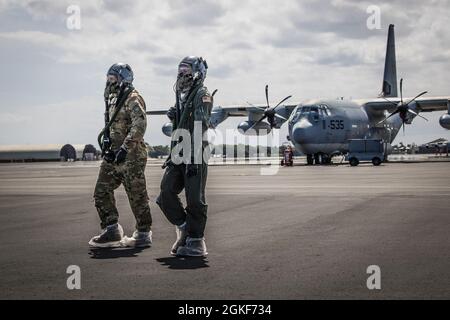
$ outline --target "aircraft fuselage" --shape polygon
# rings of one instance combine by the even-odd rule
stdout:
[[[389,143],[393,141],[401,125],[401,121],[398,117],[394,117],[383,124],[378,124],[379,119],[371,119],[364,107],[353,101],[327,101],[313,101],[299,105],[295,109],[292,113],[288,121],[289,127],[289,136],[291,141],[298,150],[307,155],[320,154],[331,156],[348,152],[348,139],[380,138]]]

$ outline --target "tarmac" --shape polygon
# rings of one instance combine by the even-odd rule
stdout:
[[[389,163],[376,167],[366,163],[354,168],[347,165],[311,166],[298,165],[279,169],[275,175],[261,175],[262,165],[210,166],[207,188],[207,199],[209,208],[206,238],[209,254],[207,258],[179,258],[170,256],[169,251],[175,236],[174,228],[167,221],[155,203],[163,171],[158,163],[149,162],[146,172],[148,189],[154,222],[152,248],[136,249],[90,250],[88,240],[99,232],[99,222],[92,198],[99,162],[0,164],[0,299],[313,299],[450,299],[450,162]],[[124,190],[122,186],[115,192],[121,223],[127,235],[133,233],[134,221]],[[79,266],[81,271],[81,290],[68,290],[66,283],[70,275],[66,272],[69,265]],[[367,286],[367,268],[373,265],[379,266],[381,289],[370,290]]]

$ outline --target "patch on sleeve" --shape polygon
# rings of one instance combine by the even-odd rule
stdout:
[[[207,95],[206,95],[202,97],[202,102],[205,103],[212,103],[212,99],[211,96]]]

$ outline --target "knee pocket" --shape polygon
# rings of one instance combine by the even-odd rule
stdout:
[[[97,184],[94,191],[94,198],[97,199],[103,198],[111,194],[113,191],[108,185],[102,184]]]

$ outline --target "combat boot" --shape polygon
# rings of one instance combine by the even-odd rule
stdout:
[[[120,242],[123,237],[123,229],[120,224],[116,223],[105,228],[100,235],[93,237],[89,242],[89,246],[97,248],[104,248],[121,247]]]
[[[184,246],[180,246],[177,251],[175,255],[179,256],[205,257],[208,254],[204,238],[195,238],[187,237],[186,239],[186,243]]]
[[[184,245],[185,245],[187,236],[186,227],[186,223],[182,224],[184,225],[179,226],[175,226],[176,236],[177,237],[171,249],[171,255],[176,255],[177,253],[178,248]]]
[[[152,231],[146,232],[140,232],[137,230],[135,230],[132,237],[128,237],[126,236],[120,241],[121,246],[126,247],[146,247],[151,246],[152,242]]]

